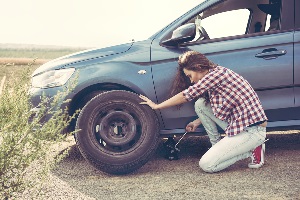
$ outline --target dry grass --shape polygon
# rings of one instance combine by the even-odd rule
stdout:
[[[0,95],[1,95],[4,87],[5,79],[6,81],[6,76],[4,76],[1,81],[0,86]]]

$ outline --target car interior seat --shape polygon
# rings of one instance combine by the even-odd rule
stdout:
[[[280,16],[281,0],[270,0],[270,3],[268,4],[259,4],[257,5],[260,10],[267,14],[271,15],[270,23],[270,27],[269,27],[268,31],[277,30],[281,29],[280,28],[279,24],[280,26],[279,20],[280,22]]]

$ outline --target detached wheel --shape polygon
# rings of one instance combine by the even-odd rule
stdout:
[[[150,107],[139,104],[141,101],[137,94],[125,91],[109,91],[98,95],[89,101],[82,110],[78,118],[76,126],[77,132],[75,136],[77,145],[82,155],[93,165],[100,170],[112,174],[126,174],[134,171],[141,167],[148,161],[155,151],[159,142],[159,125],[157,117],[155,113]]]

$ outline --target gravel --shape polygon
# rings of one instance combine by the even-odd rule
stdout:
[[[120,199],[155,199],[166,200],[173,199],[178,200],[183,199],[187,200],[200,199],[260,199],[275,200],[288,199],[295,200],[300,198],[300,130],[295,131],[277,132],[269,132],[268,135],[269,140],[266,145],[266,163],[261,169],[249,169],[247,166],[249,160],[243,160],[236,163],[223,171],[213,174],[208,174],[202,171],[198,166],[198,162],[201,157],[209,147],[209,142],[207,136],[197,137],[190,137],[183,139],[178,146],[181,150],[179,160],[170,161],[164,158],[162,142],[155,155],[147,164],[137,171],[129,175],[117,176],[105,174],[89,165],[80,154],[73,140],[66,145],[71,146],[70,155],[60,163],[57,169],[51,171],[50,180],[46,188],[44,188],[44,195],[41,199],[84,199],[88,200],[103,199],[107,200],[111,199],[115,200]]]

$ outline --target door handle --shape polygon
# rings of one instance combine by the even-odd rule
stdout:
[[[274,48],[269,48],[271,49],[266,49],[262,51],[262,52],[255,55],[255,57],[259,58],[263,58],[267,60],[272,59],[274,59],[278,57],[279,56],[285,55],[288,52],[285,50],[278,50]]]

